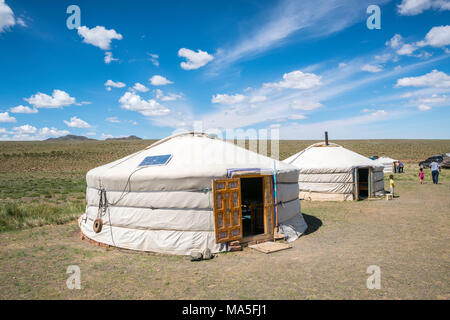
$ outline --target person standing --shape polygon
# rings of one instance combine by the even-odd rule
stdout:
[[[400,160],[399,163],[399,171],[397,172],[402,173],[403,173],[403,168],[404,166],[402,162]]]
[[[391,174],[389,177],[390,181],[389,179],[390,185],[390,193],[392,196],[393,198],[394,196],[394,185],[395,187],[394,180],[394,175]]]
[[[440,166],[438,162],[435,161],[437,160],[433,160],[430,164],[430,167],[432,176],[433,184],[438,184],[438,179],[440,170]]]
[[[424,177],[424,173],[422,168],[420,168],[419,177],[420,184],[423,184]]]

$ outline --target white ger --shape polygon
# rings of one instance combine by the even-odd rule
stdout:
[[[273,238],[275,225],[285,234],[289,242],[296,239],[308,228],[301,213],[298,195],[298,169],[293,166],[247,150],[236,145],[204,134],[190,132],[169,137],[159,141],[143,150],[119,160],[90,170],[87,174],[87,209],[78,222],[83,234],[94,241],[123,248],[173,254],[188,255],[194,250],[204,250],[208,248],[213,252],[228,251],[228,242],[238,240],[242,242]],[[276,178],[276,210],[274,210],[274,178]]]
[[[316,143],[284,160],[283,162],[295,166],[300,169],[298,182],[299,186],[299,198],[307,200],[328,201],[356,200],[371,197],[384,195],[383,166],[370,159],[334,143],[328,143],[327,138],[325,142]]]

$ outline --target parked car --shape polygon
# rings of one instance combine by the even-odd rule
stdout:
[[[441,168],[450,169],[450,157],[446,156],[446,154],[442,155],[436,155],[428,158],[424,161],[419,162],[419,165],[420,167],[429,168],[431,162],[435,161],[440,164],[440,166]]]

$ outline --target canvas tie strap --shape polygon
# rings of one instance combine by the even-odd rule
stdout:
[[[94,220],[93,227],[94,232],[98,233],[101,232],[103,226],[103,222],[101,217],[105,215],[106,213],[107,207],[106,190],[102,188],[99,192],[99,197],[100,195],[99,201],[99,205],[97,214],[97,218]]]
[[[99,200],[99,204],[97,218],[100,218],[105,215],[107,208],[108,202],[107,204],[106,191],[103,187],[99,191],[99,196],[100,196]]]

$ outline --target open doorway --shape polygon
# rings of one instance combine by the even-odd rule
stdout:
[[[358,171],[358,199],[367,199],[369,196],[369,168],[359,168]]]
[[[242,216],[242,225],[243,237],[253,236],[255,235],[264,234],[265,230],[264,225],[264,186],[262,177],[257,177],[255,178],[241,178],[241,194]]]

